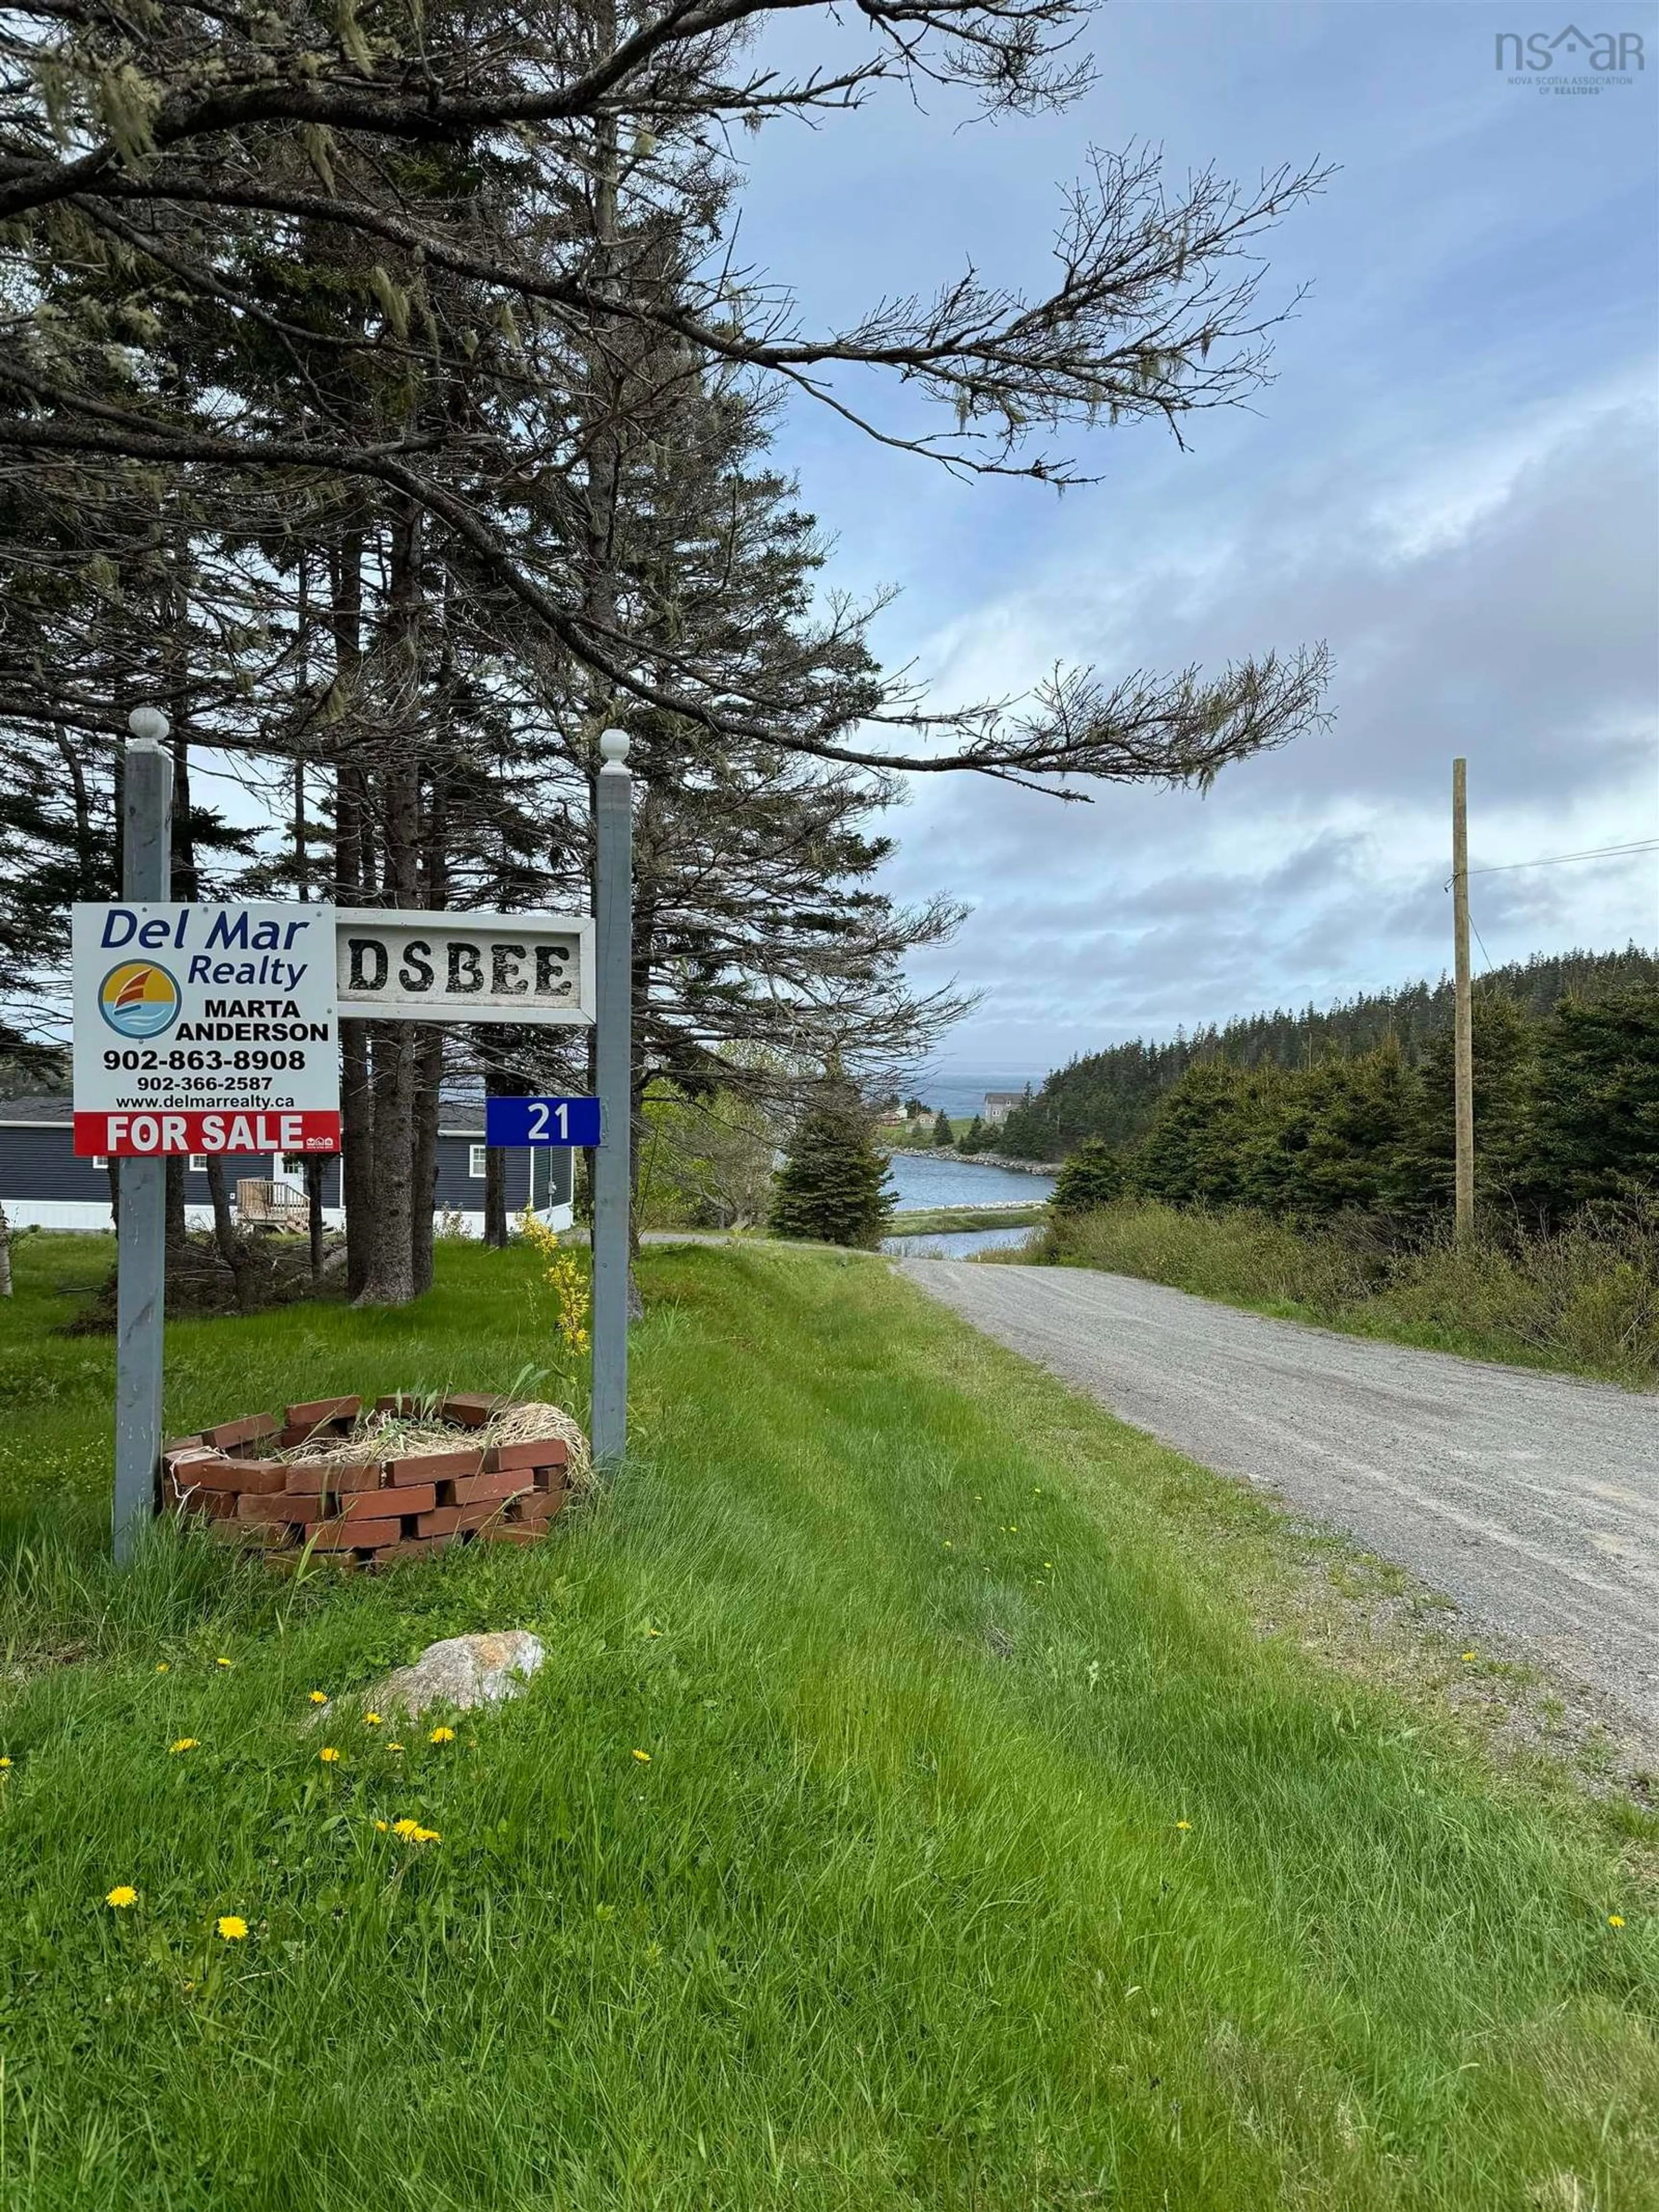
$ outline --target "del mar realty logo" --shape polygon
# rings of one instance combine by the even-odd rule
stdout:
[[[1646,66],[1644,34],[1632,30],[1584,32],[1571,23],[1555,33],[1499,32],[1495,36],[1494,68],[1514,86],[1550,94],[1592,96],[1614,85],[1631,86]]]

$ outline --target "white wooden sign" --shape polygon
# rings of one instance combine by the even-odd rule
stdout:
[[[337,909],[337,1000],[341,1017],[376,1020],[590,1025],[594,1018],[593,923],[585,916],[371,909]]]
[[[130,1157],[216,1152],[336,1152],[340,1143],[338,1032],[334,987],[334,909],[296,903],[77,902],[72,909],[74,1128],[77,1155]]]

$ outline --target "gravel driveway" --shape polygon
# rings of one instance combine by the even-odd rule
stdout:
[[[1212,1468],[1246,1476],[1411,1571],[1502,1632],[1528,1640],[1553,1665],[1615,1698],[1650,1731],[1659,1730],[1659,1398],[1274,1322],[1137,1279],[1086,1271],[906,1259],[902,1273],[990,1335],[1092,1395],[1123,1419]]]

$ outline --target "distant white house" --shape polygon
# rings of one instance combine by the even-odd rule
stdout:
[[[985,1094],[981,1119],[988,1126],[998,1126],[1006,1121],[1012,1112],[1024,1103],[1024,1092],[994,1091]]]

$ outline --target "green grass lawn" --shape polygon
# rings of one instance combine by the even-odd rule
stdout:
[[[1659,2204],[1659,1966],[1648,1815],[1484,1756],[1446,1719],[1321,1664],[1252,1617],[1287,1541],[1269,1508],[1112,1420],[926,1303],[874,1259],[721,1247],[648,1251],[635,1349],[636,1456],[613,1491],[533,1552],[478,1553],[386,1576],[280,1581],[202,1542],[164,1541],[125,1579],[103,1563],[109,1347],[47,1334],[72,1305],[49,1281],[96,1279],[96,1244],[24,1243],[16,1310],[0,1317],[0,1488],[13,1513],[0,1623],[0,2206],[452,2212],[1109,2208],[1557,2208],[1614,2212]],[[436,1292],[402,1313],[290,1310],[171,1330],[170,1428],[331,1389],[507,1385],[541,1350],[527,1255],[443,1249]],[[338,1699],[437,1636],[487,1626],[537,1627],[551,1655],[529,1695],[440,1743],[342,1717],[307,1729],[313,1689]],[[408,1845],[374,1824],[409,1817],[442,1839]]]

